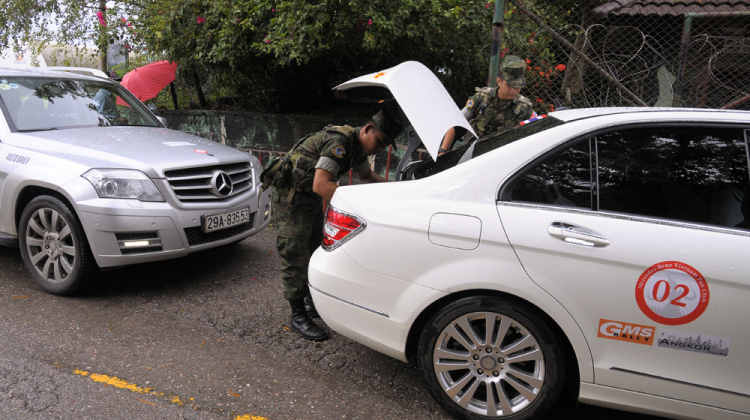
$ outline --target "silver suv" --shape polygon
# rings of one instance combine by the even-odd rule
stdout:
[[[262,168],[257,158],[247,153],[194,136],[165,128],[161,121],[119,84],[103,78],[40,70],[0,69],[0,245],[19,246],[24,261],[37,283],[47,292],[63,295],[74,293],[87,283],[98,267],[111,267],[181,257],[193,252],[236,242],[256,233],[268,225],[270,219],[269,192],[261,192],[259,178]]]

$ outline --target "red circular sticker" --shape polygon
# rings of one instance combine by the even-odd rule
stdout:
[[[202,153],[204,154],[209,153],[205,150],[199,149],[194,149],[194,152],[198,153]]]
[[[710,295],[707,283],[702,275],[694,268],[684,263],[676,261],[666,261],[655,264],[642,273],[636,285],[635,294],[637,303],[642,312],[653,321],[667,325],[681,325],[689,323],[698,318],[708,306]]]

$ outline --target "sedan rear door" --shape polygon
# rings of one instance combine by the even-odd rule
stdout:
[[[501,188],[498,212],[509,239],[529,277],[561,303],[578,322],[589,344],[595,364],[596,384],[683,400],[749,413],[750,407],[747,379],[750,375],[750,345],[745,325],[750,292],[749,261],[746,255],[750,245],[750,212],[748,208],[748,176],[747,127],[735,125],[640,125],[613,129],[576,139],[529,165]]]

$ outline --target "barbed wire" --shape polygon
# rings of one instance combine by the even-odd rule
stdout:
[[[750,100],[744,100],[750,93],[750,46],[750,33],[740,28],[750,28],[750,16],[733,16],[729,22],[726,16],[705,18],[693,27],[687,43],[682,22],[683,16],[667,16],[660,20],[650,16],[629,16],[611,24],[597,22],[586,27],[571,25],[564,28],[554,27],[555,22],[545,21],[552,29],[541,28],[526,42],[518,42],[518,35],[505,40],[511,54],[522,56],[527,60],[532,80],[521,93],[533,100],[538,113],[553,109],[552,103],[555,98],[570,108],[625,106],[637,105],[620,87],[606,79],[606,73],[650,106],[673,106],[707,108],[733,107],[737,109],[750,109]],[[551,77],[548,72],[545,82],[540,84],[537,69],[554,55],[558,67],[564,62],[564,77]],[[505,23],[508,33],[533,26],[530,16],[515,12],[512,20]],[[597,65],[593,66],[576,55],[559,37],[574,45]],[[732,30],[744,33],[738,34],[722,33]],[[565,38],[562,33],[573,34],[572,39]],[[544,48],[535,44],[545,41]]]

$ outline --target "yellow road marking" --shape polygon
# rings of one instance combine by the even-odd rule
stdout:
[[[105,375],[93,373],[89,377],[92,381],[102,383],[119,388],[124,389],[143,394],[149,394],[154,388],[141,388],[134,384],[129,383],[123,380],[116,377],[112,377]]]
[[[164,398],[165,394],[161,392],[153,392],[154,388],[144,388],[116,377],[111,377],[107,375],[92,373],[74,368],[73,373],[80,376],[87,377],[95,382],[101,383],[118,388],[125,389],[136,393],[152,395]],[[176,395],[172,395],[167,397],[173,404],[182,405],[186,402],[193,402],[194,398],[184,399]],[[233,420],[270,420],[265,417],[247,414],[238,416]],[[136,398],[136,400],[153,405],[152,403]],[[197,407],[192,407],[197,410]]]

